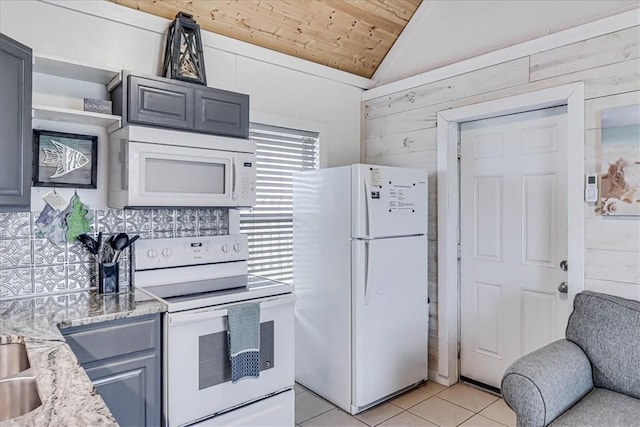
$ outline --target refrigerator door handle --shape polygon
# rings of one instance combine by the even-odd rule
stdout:
[[[364,185],[364,189],[366,218],[366,229],[365,238],[371,238],[370,230],[371,226],[371,208],[369,199],[370,195],[368,183],[367,182],[365,177],[363,180]]]
[[[365,256],[365,266],[364,289],[364,306],[368,305],[370,298],[370,290],[369,279],[371,275],[370,267],[372,263],[369,260],[370,253],[372,249],[371,246],[372,242],[368,240],[364,240]]]

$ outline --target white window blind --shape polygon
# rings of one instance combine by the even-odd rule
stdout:
[[[292,172],[318,168],[319,154],[319,133],[290,129],[251,123],[250,128],[250,139],[256,142],[257,166],[257,203],[251,210],[240,212],[240,231],[248,236],[249,252],[249,273],[288,283],[292,280],[293,207],[292,188]]]

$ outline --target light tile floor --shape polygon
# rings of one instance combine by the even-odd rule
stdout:
[[[295,422],[297,426],[306,427],[320,426],[335,427],[350,426],[419,427],[444,426],[481,427],[516,427],[516,416],[501,398],[469,385],[459,383],[448,388],[433,382],[428,382],[391,400],[357,415],[353,416],[301,386],[296,384]]]

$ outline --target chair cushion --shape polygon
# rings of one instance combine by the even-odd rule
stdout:
[[[584,427],[591,426],[597,427],[608,426],[640,426],[640,400],[623,394],[600,388],[594,388],[593,390],[566,412],[556,419],[551,425],[553,427],[576,426]]]
[[[640,302],[604,294],[588,291],[576,295],[574,302],[574,310],[570,317],[566,332],[566,338],[577,344],[587,356],[592,366],[594,386],[603,388],[632,396],[640,400]]]

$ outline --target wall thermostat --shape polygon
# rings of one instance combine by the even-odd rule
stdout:
[[[586,202],[597,202],[598,194],[598,174],[588,174],[586,179],[585,198]]]

